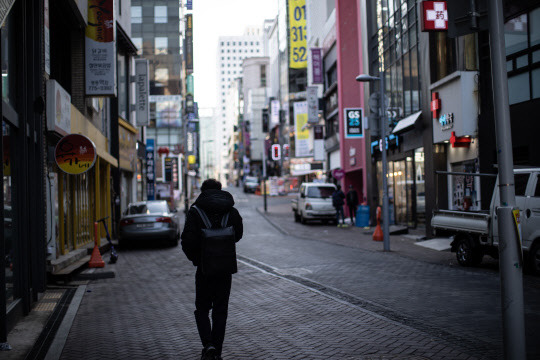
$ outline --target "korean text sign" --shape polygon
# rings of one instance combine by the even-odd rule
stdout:
[[[306,9],[305,0],[289,0],[289,21],[290,43],[289,67],[295,69],[303,69],[307,67],[307,41],[306,18]]]
[[[88,0],[88,25],[86,28],[86,38],[85,42],[86,50],[85,58],[86,82],[86,94],[90,96],[106,95],[116,96],[116,57],[115,34],[114,0]]]

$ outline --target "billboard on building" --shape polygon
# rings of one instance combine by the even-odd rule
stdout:
[[[155,107],[156,111],[155,115],[156,119],[156,128],[166,128],[168,127],[179,128],[182,126],[182,117],[181,119],[182,109],[181,104],[182,100],[180,95],[153,95],[148,97],[151,103],[155,103]]]
[[[189,74],[193,72],[193,31],[192,14],[187,14],[185,17],[185,58],[186,70]]]
[[[344,118],[345,138],[359,138],[363,137],[363,108],[345,108],[344,111]]]
[[[290,47],[289,62],[289,67],[295,69],[303,69],[307,67],[307,43],[306,20],[306,0],[289,0],[289,43]]]
[[[308,122],[307,121],[308,117],[307,110],[307,102],[305,101],[294,103],[294,112],[295,134],[295,157],[307,157],[311,156],[309,137],[309,130],[307,127]]]
[[[86,95],[93,96],[116,96],[116,55],[115,32],[116,23],[114,15],[114,0],[88,0],[88,24],[86,28],[86,37],[85,44],[86,48],[85,55]]]

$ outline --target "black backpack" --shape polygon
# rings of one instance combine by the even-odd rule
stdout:
[[[233,226],[227,226],[229,215],[229,211],[224,215],[221,222],[221,227],[213,229],[210,220],[203,210],[194,205],[192,206],[199,214],[206,228],[201,229],[202,240],[201,253],[201,267],[203,274],[212,276],[226,274],[232,274],[237,272],[237,267],[235,245],[235,232]]]

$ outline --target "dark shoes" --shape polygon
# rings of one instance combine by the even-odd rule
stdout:
[[[216,350],[214,346],[212,345],[207,345],[202,351],[201,360],[215,360],[217,357]]]

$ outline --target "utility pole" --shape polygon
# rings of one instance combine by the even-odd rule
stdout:
[[[516,210],[519,216],[519,210],[516,205],[514,180],[512,147],[510,117],[508,95],[508,83],[506,67],[505,42],[503,26],[504,22],[502,0],[490,0],[488,8],[493,97],[499,171],[500,206],[497,210],[499,233],[499,255],[503,325],[505,359],[518,360],[526,360],[523,288],[522,269],[523,261],[522,257],[521,242],[517,230],[517,225],[512,211]]]
[[[265,143],[263,142],[262,162],[262,170],[263,174],[262,178],[263,184],[263,192],[264,204],[264,208],[265,214],[267,211],[267,200],[266,181],[267,174],[266,171],[266,154]]]
[[[188,154],[187,147],[188,149],[187,134],[187,116],[183,117],[182,121],[184,140],[184,154],[183,179],[184,185],[183,183],[184,195],[184,211],[187,215],[189,209],[188,188]]]

